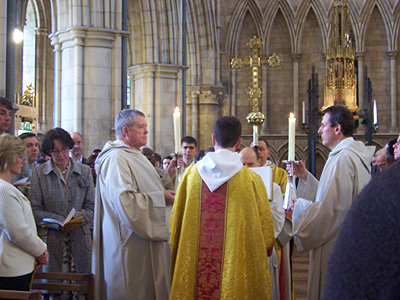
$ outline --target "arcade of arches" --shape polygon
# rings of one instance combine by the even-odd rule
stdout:
[[[262,67],[262,93],[261,110],[266,118],[260,133],[271,142],[272,161],[279,162],[287,157],[288,112],[294,112],[299,122],[302,111],[302,102],[307,100],[307,82],[311,76],[311,66],[319,75],[319,107],[323,106],[324,78],[326,70],[325,54],[328,46],[330,28],[328,16],[334,0],[190,0],[186,2],[186,18],[182,18],[183,0],[17,0],[5,0],[0,3],[0,70],[3,75],[0,81],[0,95],[4,96],[11,92],[20,107],[27,85],[32,84],[34,91],[32,106],[21,109],[16,116],[16,129],[24,119],[31,121],[38,134],[59,125],[68,131],[80,131],[85,141],[84,154],[103,146],[106,141],[113,138],[113,120],[116,113],[126,105],[145,112],[149,126],[148,145],[164,156],[174,150],[172,113],[176,105],[182,109],[185,134],[196,137],[202,149],[210,146],[213,123],[221,115],[235,115],[243,121],[244,144],[249,145],[252,129],[245,119],[251,108],[249,101],[250,69],[230,70],[229,61],[234,55],[245,56],[251,55],[247,43],[254,35],[263,40],[261,52],[265,54],[277,53],[283,61],[277,69]],[[377,100],[379,112],[379,129],[373,138],[373,143],[380,147],[388,140],[397,136],[399,128],[399,93],[400,61],[398,57],[400,16],[400,3],[394,0],[354,0],[349,2],[352,33],[356,49],[356,62],[358,74],[358,106],[363,109],[363,74],[366,66],[372,83],[372,97]],[[296,141],[296,158],[307,160],[307,136],[298,123]],[[11,45],[10,24],[24,26],[25,37],[22,43]],[[317,166],[320,171],[329,153],[329,149],[317,144]],[[355,135],[357,139],[364,140],[364,129],[362,124]],[[10,19],[10,7],[15,6],[16,21]],[[127,76],[130,80],[127,100],[125,94]],[[10,80],[8,70],[13,69],[15,79]],[[186,42],[182,43],[182,33],[186,31]],[[13,57],[7,49],[14,49]]]

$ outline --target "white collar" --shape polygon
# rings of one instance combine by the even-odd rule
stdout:
[[[197,168],[200,175],[202,179],[210,190],[212,192],[213,192],[239,172],[243,166],[238,153],[234,152],[225,149],[221,149],[214,152],[210,152],[201,160],[197,164]]]

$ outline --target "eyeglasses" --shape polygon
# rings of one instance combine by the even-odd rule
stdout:
[[[62,147],[61,150],[57,149],[54,149],[48,152],[51,154],[57,154],[64,153],[70,150],[69,149],[68,147]]]

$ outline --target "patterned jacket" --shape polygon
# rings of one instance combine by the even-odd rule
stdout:
[[[74,217],[84,216],[86,222],[78,230],[71,233],[72,254],[75,262],[76,271],[80,273],[90,273],[91,267],[91,258],[92,240],[90,232],[90,228],[93,222],[94,204],[94,188],[90,167],[74,162],[71,158],[72,167],[67,185],[67,198],[65,198],[62,183],[54,168],[51,160],[44,164],[34,169],[30,181],[31,181],[29,195],[35,220],[38,227],[38,235],[47,243],[50,256],[49,264],[44,267],[44,271],[57,272],[61,272],[63,242],[67,233],[59,230],[41,228],[40,224],[44,218],[52,218],[61,221],[65,219],[73,207],[77,210]]]

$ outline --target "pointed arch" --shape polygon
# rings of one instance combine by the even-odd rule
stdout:
[[[265,30],[265,36],[262,37],[264,41],[268,41],[264,45],[264,53],[268,53],[267,49],[269,49],[269,41],[268,37],[270,36],[270,32],[276,17],[280,10],[285,20],[286,24],[289,34],[291,45],[292,52],[294,52],[296,47],[295,40],[296,31],[296,27],[293,21],[295,19],[294,14],[292,8],[289,3],[285,0],[282,1],[272,1],[271,4],[265,11],[266,12],[263,18],[263,23],[262,25]]]
[[[301,24],[295,41],[296,43],[296,54],[301,52],[300,46],[304,29],[305,21],[309,14],[310,10],[312,10],[317,20],[321,32],[322,38],[323,48],[321,52],[326,53],[328,42],[328,32],[327,27],[329,23],[328,20],[327,15],[324,10],[320,3],[314,0],[307,3],[305,2],[299,7],[297,19],[297,24]]]
[[[371,19],[371,14],[376,6],[380,13],[382,20],[384,24],[387,38],[388,47],[389,51],[393,47],[398,47],[395,45],[393,45],[391,29],[391,17],[388,13],[382,1],[378,0],[374,0],[372,1],[366,1],[361,10],[360,15],[361,16],[360,20],[361,26],[360,25],[361,32],[360,30],[361,36],[361,50],[365,50],[365,44],[367,32],[367,29]]]
[[[248,11],[254,22],[256,26],[257,34],[260,38],[261,37],[265,36],[261,24],[263,24],[262,20],[263,20],[261,9],[258,4],[255,0],[240,0],[236,6],[232,16],[231,21],[229,25],[228,30],[225,46],[226,52],[230,55],[236,55],[238,50],[237,43],[239,39],[240,31],[241,26]]]

